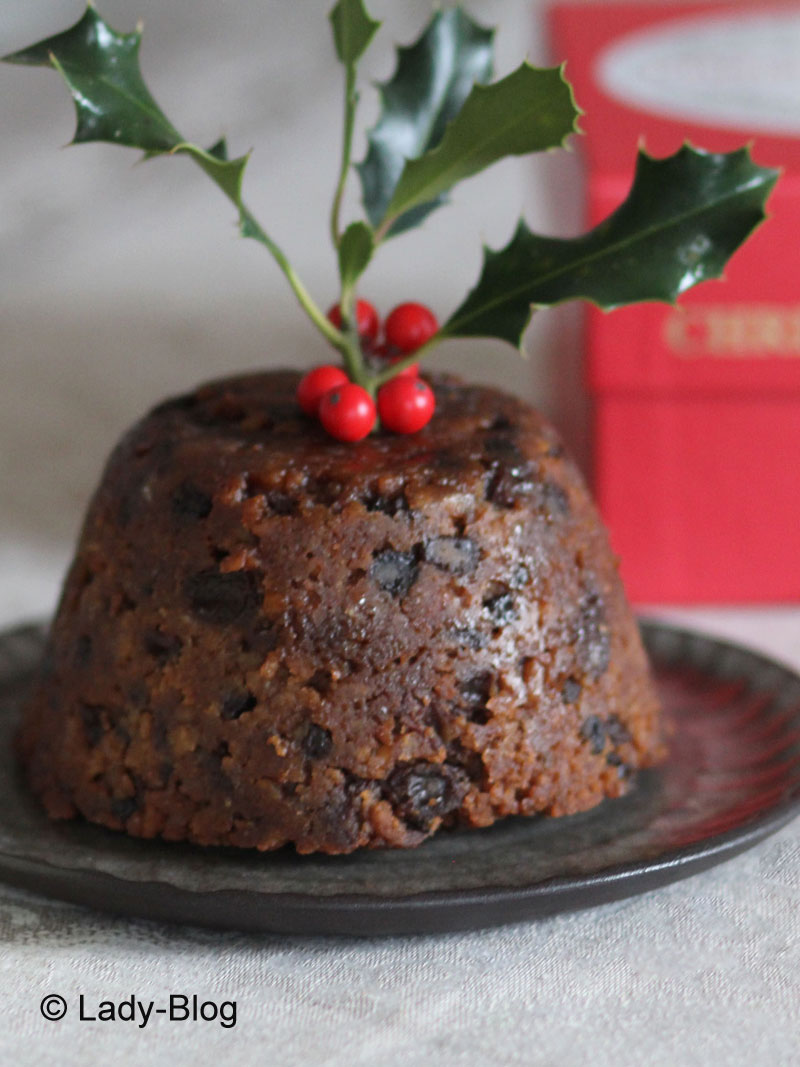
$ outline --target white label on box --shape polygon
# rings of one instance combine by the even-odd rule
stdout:
[[[660,116],[747,131],[800,135],[800,12],[785,11],[729,14],[686,18],[638,31],[617,41],[596,59],[595,76],[600,87],[619,102]]]

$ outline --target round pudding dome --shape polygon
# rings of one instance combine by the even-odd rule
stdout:
[[[411,437],[379,432],[357,444],[336,443],[295,405],[298,374],[280,371],[227,378],[161,404],[126,434],[111,456],[87,515],[50,637],[47,659],[25,712],[17,743],[32,787],[52,817],[86,819],[138,836],[270,850],[291,843],[301,852],[347,853],[359,848],[415,846],[442,828],[487,826],[504,815],[572,814],[627,791],[639,770],[663,756],[660,713],[635,621],[626,601],[608,541],[583,480],[545,418],[517,398],[447,378],[436,378],[437,412],[427,427]]]

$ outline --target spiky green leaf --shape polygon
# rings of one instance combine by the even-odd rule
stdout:
[[[440,144],[423,155],[406,163],[386,212],[387,218],[392,219],[439,197],[464,179],[473,176],[503,158],[562,147],[570,134],[577,131],[577,119],[580,113],[574,102],[573,93],[560,68],[537,68],[525,63],[507,77],[489,86],[475,85],[461,110],[446,129]]]
[[[448,124],[459,112],[475,84],[487,82],[492,74],[493,32],[475,23],[460,8],[452,8],[435,14],[419,40],[410,46],[399,49],[396,71],[389,81],[380,85],[381,109],[379,121],[368,133],[369,146],[366,158],[358,167],[367,215],[374,227],[378,227],[384,218],[407,161],[425,154],[441,142]],[[444,198],[438,196],[396,219],[391,232],[398,233],[419,224]]]
[[[778,177],[778,171],[754,165],[747,148],[724,154],[709,153],[684,145],[676,154],[659,160],[640,151],[634,181],[625,202],[610,216],[587,234],[570,240],[534,235],[522,221],[509,245],[498,251],[485,250],[482,274],[476,286],[441,329],[444,336],[493,336],[519,345],[533,309],[573,299],[585,299],[606,310],[641,301],[671,301],[699,282],[721,276],[727,260],[765,217],[764,204]]]
[[[347,66],[352,66],[361,58],[381,24],[370,17],[364,6],[363,0],[338,0],[329,17],[331,22],[337,55],[341,63]]]
[[[360,220],[351,224],[343,234],[338,251],[340,274],[342,286],[347,289],[353,286],[369,264],[374,249],[373,232],[367,224]]]
[[[75,25],[30,47],[4,57],[10,63],[53,67],[63,76],[74,102],[76,111],[76,126],[73,143],[100,141],[141,149],[147,158],[168,153],[189,154],[239,208],[242,177],[248,157],[228,160],[224,140],[205,150],[183,138],[165,115],[145,85],[139,66],[140,29],[128,34],[114,31],[91,5]]]
[[[54,67],[64,76],[75,103],[77,122],[73,142],[104,141],[140,148],[149,153],[167,152],[183,140],[161,110],[144,83],[139,66],[140,28],[131,33],[118,33],[105,23],[93,7],[89,7],[80,20],[66,31],[5,57],[5,62]]]

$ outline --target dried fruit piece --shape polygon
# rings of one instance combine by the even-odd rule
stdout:
[[[575,636],[576,649],[579,665],[590,679],[595,680],[601,676],[607,668],[610,660],[610,634],[603,600],[599,592],[589,589],[581,598]]]
[[[434,820],[443,817],[458,807],[463,796],[464,789],[457,772],[448,766],[421,762],[396,768],[387,780],[387,793],[398,815],[414,828],[425,831],[429,830]]]
[[[467,537],[447,536],[433,538],[426,542],[424,549],[424,560],[442,570],[458,576],[464,576],[475,572],[480,558],[480,548],[473,539]]]
[[[241,571],[222,573],[215,570],[208,570],[190,576],[185,583],[184,590],[192,612],[202,621],[218,625],[228,625],[257,606],[258,594],[256,581],[251,572]]]
[[[230,693],[224,700],[221,707],[220,715],[223,720],[230,721],[238,719],[244,713],[252,710],[256,707],[257,701],[255,695],[248,690],[241,690]]]
[[[599,717],[593,715],[588,717],[582,724],[580,732],[580,736],[582,740],[589,742],[591,752],[596,755],[602,753],[605,746],[606,740],[605,725]]]
[[[371,578],[385,591],[396,597],[401,598],[406,595],[418,577],[419,568],[415,556],[410,553],[405,553],[387,549],[376,554],[369,573]]]
[[[197,519],[205,518],[210,514],[213,504],[212,497],[206,493],[196,485],[185,479],[176,489],[172,497],[172,509],[176,516]]]
[[[303,750],[306,756],[312,759],[320,759],[325,757],[330,753],[333,743],[330,731],[313,722],[309,724],[308,730],[303,741]]]

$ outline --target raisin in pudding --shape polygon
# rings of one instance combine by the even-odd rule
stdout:
[[[51,816],[84,818],[137,836],[269,850],[291,843],[301,852],[347,853],[362,847],[412,847],[446,826],[486,826],[507,815],[575,813],[628,790],[635,772],[663,756],[660,716],[643,650],[605,535],[580,475],[544,418],[516,398],[444,378],[436,380],[438,411],[428,427],[412,437],[379,433],[355,445],[334,442],[295,406],[298,374],[271,372],[222,380],[159,406],[127,434],[113,453],[90,508],[51,634],[46,665],[26,709],[18,742],[31,785]]]

